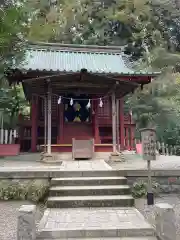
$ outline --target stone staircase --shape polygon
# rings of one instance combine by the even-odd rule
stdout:
[[[119,171],[113,170],[105,170],[101,171],[78,171],[64,172],[60,178],[52,178],[51,182],[51,186],[47,203],[48,208],[45,212],[38,229],[38,239],[49,240],[54,239],[58,240],[63,239],[82,240],[80,239],[95,240],[118,240],[156,240],[155,236],[154,229],[145,221],[143,217],[134,207],[134,200],[131,194],[130,188],[127,184],[127,179],[120,175]]]
[[[118,175],[120,174],[116,171],[106,171],[106,175],[103,170],[102,174],[98,170],[97,175],[91,176],[72,177],[58,178],[53,178],[51,181],[50,196],[47,202],[49,208],[62,208],[69,207],[67,208],[76,207],[128,207],[133,206],[134,200],[130,193],[130,188],[127,184],[127,179],[124,177]],[[98,175],[100,174],[103,176]]]

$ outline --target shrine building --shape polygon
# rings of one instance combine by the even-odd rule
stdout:
[[[80,140],[79,145],[79,152],[83,152],[86,147],[82,142],[91,141],[93,152],[114,152],[125,149],[132,150],[135,148],[135,141],[134,136],[135,128],[135,124],[130,113],[124,113],[124,96],[130,93],[133,93],[135,89],[151,82],[159,73],[145,72],[137,72],[128,67],[127,57],[123,53],[119,47],[94,46],[76,45],[64,45],[44,43],[31,43],[26,52],[25,61],[17,67],[9,71],[7,75],[9,83],[14,84],[22,83],[23,88],[26,98],[30,103],[31,112],[30,116],[19,115],[19,141],[22,151],[30,151],[35,152],[39,150],[39,147],[44,147],[49,155],[52,152],[73,152],[73,141]]]

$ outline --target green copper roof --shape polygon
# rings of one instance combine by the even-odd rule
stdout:
[[[136,73],[128,67],[123,57],[123,55],[120,51],[120,49],[115,48],[99,47],[93,48],[89,46],[79,46],[79,48],[75,45],[71,45],[67,46],[63,45],[58,45],[61,47],[49,45],[42,46],[32,46],[27,50],[24,64],[20,65],[20,69],[27,70],[49,71],[60,72],[79,72],[83,69],[87,69],[88,72],[95,73],[116,74],[121,75],[119,74],[127,75],[148,74],[141,72]]]

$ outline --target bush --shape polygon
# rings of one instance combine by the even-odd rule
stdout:
[[[1,180],[0,183],[0,200],[27,200],[32,201],[37,203],[38,202],[42,200],[46,197],[49,187],[49,181],[47,180],[41,179],[35,180]]]
[[[136,181],[133,185],[132,190],[132,194],[134,198],[142,198],[146,196],[147,196],[147,182],[141,181],[137,182]],[[159,184],[155,182],[152,183],[152,188],[154,195],[156,195],[157,196],[159,192],[159,188],[160,188]]]

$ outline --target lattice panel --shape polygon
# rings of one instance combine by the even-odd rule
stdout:
[[[111,103],[110,98],[106,98],[102,100],[103,102],[103,106],[101,107],[98,106],[98,117],[112,118],[111,117]]]
[[[52,112],[52,119],[57,119],[58,115],[58,106],[59,106],[57,102],[58,102],[58,97],[56,96],[52,96],[52,107],[51,105],[52,109],[51,108]],[[39,117],[40,119],[44,119],[44,101],[41,97],[39,100],[39,108],[40,112],[39,113]]]

